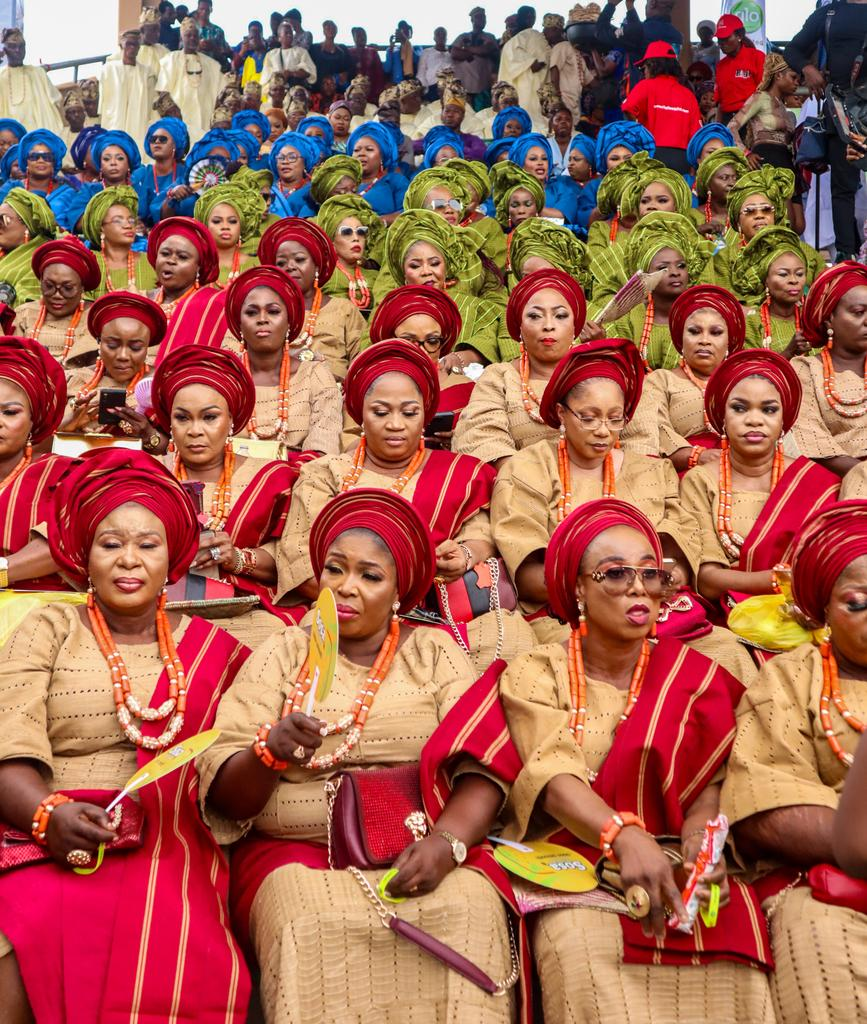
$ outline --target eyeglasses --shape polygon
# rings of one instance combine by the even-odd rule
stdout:
[[[276,158],[276,163],[285,163],[292,164],[300,160],[301,156],[296,153],[290,153],[285,151],[281,151]]]
[[[337,234],[339,237],[348,238],[356,235],[359,237],[364,238],[368,236],[369,232],[369,227],[362,225],[357,227],[343,226],[337,229]]]
[[[398,335],[401,340],[405,340],[417,345],[422,348],[429,354],[437,354],[445,343],[444,337],[434,335],[421,339],[415,337],[403,335]]]
[[[604,570],[598,570],[589,574],[591,579],[601,584],[604,591],[610,596],[620,596],[629,591],[635,582],[636,578],[640,579],[644,591],[651,597],[657,597],[673,587],[673,575],[660,567],[617,565]]]
[[[761,204],[757,205],[747,205],[741,208],[741,214],[752,215],[759,213],[767,215],[774,213],[774,206],[770,204]]]
[[[56,293],[61,295],[64,298],[71,299],[80,293],[81,286],[68,282],[60,284],[55,284],[45,280],[41,280],[40,285],[41,293],[47,297]]]
[[[168,135],[154,134],[156,135],[151,136],[151,143],[163,144],[168,143],[170,139]]]
[[[605,417],[581,415],[570,408],[567,404],[563,403],[563,407],[575,417],[585,429],[592,431],[598,429],[603,423],[612,431],[621,431],[625,426],[627,421],[624,415]]]
[[[135,218],[129,217],[125,218],[118,216],[105,221],[104,224],[107,224],[119,227],[135,227],[137,222],[136,222]]]
[[[53,155],[49,152],[43,151],[31,151],[27,157],[27,162],[40,162],[38,161],[53,163],[54,161]]]
[[[460,213],[463,207],[459,200],[453,198],[451,199],[434,199],[429,202],[427,208],[432,211],[442,210],[448,208],[456,212]]]

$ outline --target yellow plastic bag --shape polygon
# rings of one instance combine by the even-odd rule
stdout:
[[[0,594],[0,648],[4,645],[14,631],[32,610],[51,603],[82,604],[86,603],[86,594],[73,592],[29,592],[9,590],[2,590]]]
[[[732,607],[728,617],[728,628],[749,644],[770,651],[787,651],[805,643],[818,642],[821,630],[811,631],[804,627],[792,614],[791,599],[784,594],[754,595]]]

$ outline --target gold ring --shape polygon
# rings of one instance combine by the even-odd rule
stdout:
[[[126,434],[131,436],[134,432],[134,427],[129,422],[124,420],[120,420],[120,429]]]
[[[92,861],[92,855],[87,851],[79,849],[75,849],[67,852],[66,859],[69,864],[75,867],[87,867]]]
[[[646,889],[638,885],[633,885],[628,888],[625,893],[625,900],[630,916],[638,920],[642,919],[648,915],[650,911],[651,905],[650,897]]]
[[[302,745],[300,745],[293,750],[293,757],[296,759],[304,759],[306,756],[306,748]]]

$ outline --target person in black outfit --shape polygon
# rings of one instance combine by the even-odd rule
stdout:
[[[802,72],[806,85],[818,99],[823,96],[827,82],[844,90],[849,87],[853,64],[867,38],[867,0],[834,0],[833,4],[816,9],[785,49],[784,56],[789,67]],[[860,185],[860,171],[846,160],[846,146],[835,132],[828,137],[828,148],[831,177],[832,210],[838,260],[854,258],[860,248],[861,238],[854,216],[855,195]],[[825,75],[813,62],[813,55],[821,42],[825,46],[827,65]]]
[[[314,91],[321,91],[321,84],[323,79],[330,76],[337,82],[338,89],[341,93],[345,87],[347,76],[351,69],[351,62],[349,54],[345,46],[334,42],[337,32],[337,26],[333,21],[327,20],[322,23],[324,42],[313,44],[310,49],[310,55],[316,67],[317,73],[317,81],[314,87]]]
[[[158,10],[160,22],[160,28],[159,43],[171,50],[178,50],[180,46],[180,29],[173,26],[176,16],[175,6],[168,0],[164,0],[159,5]]]
[[[684,44],[682,34],[672,25],[671,14],[675,0],[648,0],[645,10],[645,21],[641,20],[635,9],[635,0],[625,0],[626,14],[622,27],[622,36],[617,36],[611,21],[620,0],[609,0],[602,9],[596,25],[596,37],[602,50],[620,49],[625,51],[629,59],[630,85],[636,85],[643,77],[643,70],[638,64],[650,43],[660,41],[668,43],[677,50]]]

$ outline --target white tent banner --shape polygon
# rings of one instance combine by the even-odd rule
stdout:
[[[767,47],[765,0],[723,0],[721,14],[732,14],[738,17],[743,23],[747,35],[758,49],[765,51]]]

